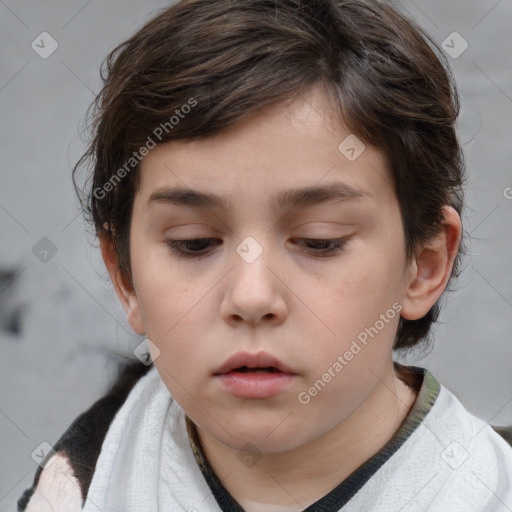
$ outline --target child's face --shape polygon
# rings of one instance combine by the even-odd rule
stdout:
[[[228,132],[202,140],[156,146],[142,162],[140,190],[135,195],[131,228],[131,262],[135,292],[130,300],[128,319],[135,330],[145,334],[161,351],[154,363],[173,397],[198,426],[235,449],[250,441],[263,452],[281,451],[300,446],[333,428],[365,400],[381,377],[391,370],[392,347],[409,273],[399,206],[382,154],[369,146],[352,162],[337,148],[351,132],[328,117],[331,110],[319,88],[312,91],[303,101],[253,117]],[[223,383],[226,378],[213,374],[228,358],[242,351],[252,353],[266,352],[283,362],[295,374],[254,388],[250,387],[263,376],[242,376],[246,383],[231,391]],[[362,192],[359,196],[275,209],[273,199],[284,191],[342,183]],[[226,199],[226,208],[176,205],[162,199],[151,200],[152,195],[176,188],[220,196]],[[184,247],[203,254],[186,258],[169,247],[168,240],[214,238]],[[343,249],[326,253],[326,246],[303,239],[338,239],[347,239]],[[316,392],[308,390],[317,382]]]

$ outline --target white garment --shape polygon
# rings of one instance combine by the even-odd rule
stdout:
[[[415,512],[419,511],[440,512],[512,512],[512,448],[490,427],[466,411],[454,395],[441,386],[438,398],[422,423],[405,442],[376,472],[341,510],[345,512]],[[189,442],[184,413],[180,406],[173,400],[154,367],[138,381],[114,419],[105,438],[84,508],[84,512],[216,512],[220,510],[196,462]],[[53,508],[57,512],[71,512],[79,509],[69,508]]]
[[[388,512],[392,511],[409,512],[427,511],[432,512],[512,512],[512,448],[488,425],[467,411],[455,396],[441,385],[439,396],[424,420],[400,448],[374,475],[342,510],[346,512]]]
[[[184,411],[173,399],[154,366],[136,384],[123,405],[116,415],[106,435],[91,483],[84,509],[85,512],[182,512],[217,512],[221,510],[217,504],[196,462],[189,442]]]

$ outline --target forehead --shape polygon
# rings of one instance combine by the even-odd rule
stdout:
[[[174,141],[156,146],[141,162],[139,196],[146,206],[158,201],[193,206],[203,206],[228,209],[237,201],[263,200],[275,209],[284,208],[301,199],[303,203],[320,198],[331,199],[334,195],[357,198],[389,200],[394,197],[391,177],[384,158],[380,151],[361,141],[353,134],[340,117],[333,114],[333,109],[322,90],[317,88],[298,100],[282,104],[251,115],[228,130],[210,137],[189,141]]]

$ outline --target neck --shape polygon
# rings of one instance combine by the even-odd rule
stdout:
[[[339,424],[318,438],[291,451],[263,454],[256,465],[245,469],[240,468],[239,452],[221,443],[201,428],[197,431],[201,446],[212,468],[227,490],[247,512],[259,511],[288,512],[300,511],[315,502],[334,488],[362,464],[379,451],[393,436],[408,414],[416,398],[416,392],[401,381],[391,367],[388,376],[380,379],[374,389],[361,405]]]

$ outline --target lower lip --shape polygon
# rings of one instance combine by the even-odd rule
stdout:
[[[249,398],[262,399],[274,396],[283,390],[293,379],[294,375],[288,373],[278,372],[237,372],[233,371],[226,374],[219,375],[222,384],[229,393],[240,398]]]

